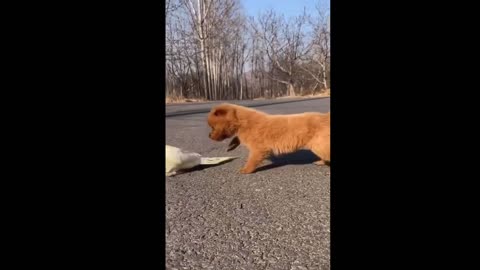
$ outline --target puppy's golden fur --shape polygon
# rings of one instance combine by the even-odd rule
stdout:
[[[240,142],[246,146],[249,150],[249,156],[246,165],[241,169],[241,173],[252,173],[263,160],[271,154],[275,155],[289,153],[302,149],[309,149],[322,159],[315,164],[322,165],[330,162],[330,113],[325,114],[313,112],[308,112],[299,114],[283,115],[272,115],[246,107],[225,103],[212,108],[208,116],[208,123],[212,130],[209,136],[212,140],[221,141],[225,139],[237,136]]]

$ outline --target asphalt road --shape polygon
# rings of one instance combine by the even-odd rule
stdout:
[[[166,187],[167,228],[166,237],[166,269],[224,269],[228,270],[241,269],[330,269],[330,167],[318,166],[310,163],[318,159],[309,151],[304,150],[293,154],[266,161],[255,174],[245,175],[238,173],[246,161],[248,151],[243,145],[230,152],[226,152],[229,141],[215,142],[208,138],[209,128],[206,122],[207,112],[166,118],[166,140],[167,144],[200,153],[205,156],[240,156],[235,160],[218,166],[202,168],[167,178]],[[261,106],[256,109],[275,114],[298,113],[308,111],[326,112],[330,110],[330,98]],[[188,110],[189,105],[184,105],[182,110]]]
[[[197,103],[175,103],[166,105],[166,117],[195,113],[199,113],[208,112],[212,106],[223,102],[227,102],[245,106],[253,107],[257,107],[274,104],[281,104],[295,102],[305,100],[305,98],[298,97],[300,98],[284,98],[272,100],[273,99],[261,100],[247,100],[225,101],[216,101]],[[310,100],[323,99],[327,97],[316,97],[314,98],[309,98]]]

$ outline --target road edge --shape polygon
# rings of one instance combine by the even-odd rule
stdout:
[[[298,102],[313,100],[329,98],[331,97],[327,96],[325,97],[319,97],[300,99],[293,100],[273,101],[269,101],[261,103],[249,105],[243,105],[241,106],[250,107],[258,107],[271,105]],[[210,111],[210,108],[204,108],[206,109],[201,109],[189,110],[179,111],[168,113],[165,114],[165,117],[171,117],[188,115],[195,114],[205,113]],[[236,104],[235,101],[227,101],[230,103]],[[217,102],[213,102],[211,103],[215,103]]]

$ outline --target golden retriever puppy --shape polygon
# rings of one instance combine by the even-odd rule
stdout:
[[[263,160],[272,154],[276,155],[290,153],[302,149],[309,149],[322,159],[314,164],[321,165],[330,162],[330,113],[322,114],[324,113],[308,112],[299,114],[281,115],[273,115],[249,108],[232,104],[225,103],[213,107],[209,113],[207,121],[212,130],[209,136],[212,140],[219,141],[229,138],[234,137],[228,149],[233,149],[241,143],[249,149],[249,153],[248,160],[245,166],[241,169],[240,173],[252,173]]]

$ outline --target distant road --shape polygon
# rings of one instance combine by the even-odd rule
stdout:
[[[170,117],[175,116],[202,113],[208,112],[212,106],[225,102],[232,103],[244,106],[253,107],[257,107],[276,104],[282,104],[287,103],[304,101],[321,99],[325,99],[330,100],[330,97],[317,97],[313,98],[287,98],[271,100],[245,100],[223,101],[216,101],[197,103],[175,103],[166,105],[166,117]]]

